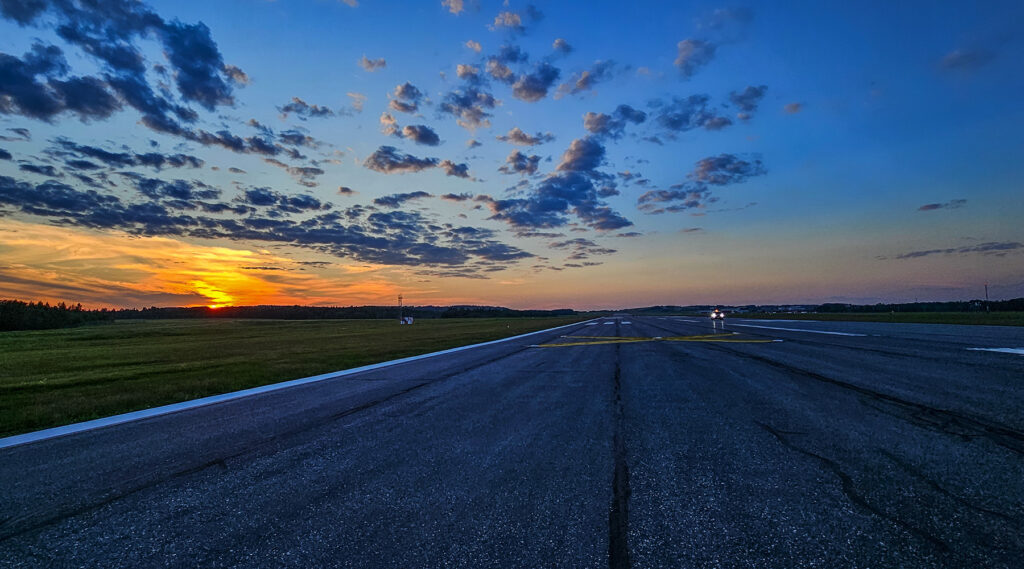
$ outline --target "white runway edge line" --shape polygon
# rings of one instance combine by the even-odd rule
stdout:
[[[845,336],[864,337],[868,334],[851,333],[828,331],[815,330],[791,328],[765,326],[731,323],[730,326],[739,326],[778,330],[789,331],[813,333],[835,335]]]
[[[590,321],[584,321],[496,340],[475,344],[414,356],[303,378],[167,405],[33,432],[8,437],[0,439],[0,449],[8,448],[49,439],[173,413],[220,403],[250,396],[360,373],[438,356],[519,339],[534,335],[583,324]]]
[[[968,350],[975,351],[987,351],[1020,355],[1024,355],[1024,348],[967,348]]]

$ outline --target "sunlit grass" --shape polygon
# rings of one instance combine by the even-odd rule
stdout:
[[[310,321],[210,320],[119,321],[111,324],[59,330],[0,333],[0,437],[298,378],[510,336],[582,320],[579,316],[554,318],[464,319],[419,320],[413,326],[401,326],[391,320],[316,320]]]

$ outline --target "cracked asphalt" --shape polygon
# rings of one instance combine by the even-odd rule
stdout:
[[[772,322],[731,319],[715,330],[707,319],[619,316],[529,337],[134,422],[0,450],[0,567],[830,567],[1019,567],[1024,554],[1024,356],[968,348],[1024,348],[1021,328],[830,322]]]

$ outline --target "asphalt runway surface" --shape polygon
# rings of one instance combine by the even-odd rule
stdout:
[[[974,349],[1024,349],[1024,328],[897,324],[731,320],[716,329],[708,319],[635,317],[622,315],[479,348],[0,450],[0,567],[636,567],[901,567],[1022,567],[1024,556],[1024,354]]]

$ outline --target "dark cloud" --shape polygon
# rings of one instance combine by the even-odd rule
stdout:
[[[744,120],[748,120],[757,109],[767,90],[767,85],[761,85],[757,86],[748,86],[742,91],[738,92],[734,91],[730,93],[730,101],[739,109],[738,118]]]
[[[638,208],[648,213],[676,212],[705,207],[709,204],[716,202],[718,198],[712,196],[710,186],[722,186],[742,183],[753,177],[763,175],[767,172],[759,158],[745,160],[731,154],[722,154],[699,160],[692,171],[687,176],[689,181],[671,186],[669,190],[651,190],[638,197]]]
[[[57,178],[62,178],[63,174],[55,169],[53,165],[44,165],[28,163],[19,164],[19,170],[40,175]]]
[[[388,174],[395,173],[415,172],[430,168],[437,167],[439,162],[438,158],[420,158],[399,152],[394,146],[382,146],[364,161],[364,166],[369,169]]]
[[[709,99],[708,95],[698,94],[683,98],[673,97],[670,102],[654,101],[652,114],[658,125],[667,131],[667,135],[671,138],[680,133],[701,127],[711,130],[717,130],[732,123],[726,119],[718,116],[708,108]]]
[[[473,194],[469,193],[456,194],[452,193],[441,195],[441,199],[449,201],[457,202],[461,202],[469,200],[473,198]]]
[[[165,20],[142,3],[131,0],[116,0],[97,2],[74,2],[66,0],[7,0],[0,7],[2,15],[23,25],[53,26],[58,36],[97,60],[103,69],[102,77],[72,77],[62,81],[55,78],[66,74],[66,65],[35,71],[48,78],[49,102],[59,105],[21,107],[20,101],[14,104],[22,114],[45,120],[65,110],[78,114],[82,119],[104,118],[118,110],[122,101],[142,113],[142,123],[151,129],[171,134],[180,134],[182,128],[178,121],[193,122],[197,116],[194,111],[169,99],[173,95],[169,89],[162,87],[159,96],[147,82],[145,57],[137,44],[140,40],[152,38],[159,42],[170,67],[166,77],[173,79],[179,99],[185,103],[196,103],[209,110],[234,103],[232,85],[243,83],[244,73],[236,67],[226,65],[206,25]],[[59,50],[51,46],[47,49],[51,56],[59,55]],[[34,102],[40,105],[45,99],[35,97]]]
[[[0,53],[0,114],[15,114],[50,122],[57,116],[64,113],[76,114],[82,121],[105,119],[121,108],[121,104],[108,90],[105,82],[93,77],[71,77],[64,79],[68,72],[68,66],[61,50],[55,46],[47,46],[37,43],[22,58]]]
[[[941,69],[949,71],[973,71],[986,65],[995,59],[995,53],[984,49],[957,49],[943,56],[939,63]]]
[[[937,249],[916,251],[900,254],[893,257],[877,257],[880,259],[892,259],[901,260],[925,257],[934,255],[971,254],[979,254],[987,256],[1004,256],[1011,252],[1024,250],[1024,243],[1016,242],[988,242],[977,245],[942,249]]]
[[[298,97],[293,97],[291,102],[278,108],[283,118],[287,118],[290,114],[294,114],[302,120],[309,118],[322,118],[335,116],[335,112],[329,108],[314,104],[310,104]]]
[[[560,227],[568,224],[568,214],[574,214],[587,225],[595,229],[610,230],[629,226],[633,224],[600,202],[597,188],[588,176],[580,172],[566,172],[543,179],[530,193],[526,198],[495,200],[491,199],[487,203],[492,212],[491,219],[507,222],[516,229],[531,229]]]
[[[598,61],[593,64],[591,68],[574,74],[567,82],[560,85],[556,97],[561,97],[580,93],[593,90],[594,86],[601,82],[609,80],[614,77],[616,66],[615,61]]]
[[[479,127],[490,127],[489,119],[492,115],[488,111],[495,108],[499,102],[490,94],[475,87],[469,87],[464,90],[456,90],[446,94],[440,106],[440,112],[455,116],[459,125],[469,130],[473,130]]]
[[[0,148],[0,159],[5,160],[13,160],[13,157],[11,153],[4,149]]]
[[[518,99],[529,102],[536,102],[547,96],[548,91],[557,80],[560,75],[560,70],[546,62],[539,65],[532,73],[520,75],[513,85],[513,95]]]
[[[438,146],[441,142],[440,138],[434,130],[425,125],[407,125],[401,131],[402,137],[412,140],[418,144],[430,146]]]
[[[493,230],[435,224],[418,212],[395,211],[366,213],[365,208],[351,208],[351,212],[323,212],[325,205],[312,196],[288,196],[266,188],[257,188],[246,191],[241,199],[247,204],[233,210],[226,204],[208,204],[203,213],[253,213],[240,219],[180,213],[179,209],[198,207],[198,203],[171,199],[130,204],[117,197],[91,190],[81,191],[56,181],[35,185],[0,175],[0,205],[13,206],[23,213],[50,218],[53,223],[101,229],[115,229],[138,235],[181,236],[205,239],[231,239],[290,245],[361,262],[420,267],[441,265],[468,274],[484,275],[534,255],[495,240]],[[287,217],[292,214],[304,215],[299,221]]]
[[[569,148],[564,153],[561,161],[556,168],[560,171],[591,171],[600,166],[605,154],[605,147],[594,137],[585,137],[571,141]]]
[[[469,166],[465,163],[455,163],[450,160],[443,160],[439,165],[445,172],[447,176],[450,176],[468,179],[473,179],[469,173]]]
[[[341,196],[342,195],[350,196],[355,194],[356,192],[352,188],[345,186],[341,186],[338,188],[338,192]]]
[[[509,154],[504,165],[499,168],[499,171],[508,174],[512,174],[531,175],[537,172],[541,157],[537,155],[527,155],[517,150]]]
[[[66,138],[59,138],[55,141],[55,149],[50,152],[59,155],[70,155],[89,158],[101,162],[110,168],[124,168],[136,166],[143,166],[152,168],[158,171],[166,167],[183,168],[201,168],[206,163],[201,159],[192,155],[180,154],[163,154],[154,152],[139,154],[128,152],[112,152],[98,147],[76,143]]]
[[[297,183],[306,187],[316,187],[318,184],[315,179],[326,172],[322,169],[317,167],[307,166],[292,166],[273,158],[263,158],[264,162],[273,165],[282,169],[289,173],[295,179]]]
[[[966,206],[967,200],[965,199],[955,199],[948,202],[926,204],[919,207],[917,211],[929,211],[941,209],[958,209]]]
[[[568,250],[573,252],[566,258],[570,260],[584,260],[595,255],[607,255],[615,253],[616,250],[600,246],[591,240],[582,238],[577,238],[559,242],[553,242],[549,244],[549,248],[560,250]]]
[[[395,208],[401,207],[407,201],[425,198],[429,197],[433,197],[433,195],[424,191],[415,191],[417,192],[393,194],[374,199],[373,204],[384,207]]]
[[[359,62],[359,65],[369,72],[373,72],[386,67],[387,63],[384,58],[370,59],[363,55]]]
[[[600,113],[587,112],[584,116],[584,129],[598,136],[606,136],[613,139],[622,137],[627,123],[641,124],[646,120],[647,114],[628,105],[619,105],[611,115]]]
[[[418,111],[419,105],[422,101],[424,97],[423,93],[416,87],[408,82],[397,86],[391,94],[391,99],[388,106],[395,111],[406,113],[414,113]]]
[[[532,136],[522,130],[518,127],[514,127],[505,135],[495,137],[502,141],[517,145],[526,146],[532,146],[553,141],[555,138],[551,132],[545,133],[538,132],[536,135]]]
[[[679,42],[677,46],[678,50],[677,56],[674,63],[679,69],[681,74],[684,78],[690,78],[703,66],[710,62],[713,58],[715,54],[716,46],[708,41],[696,39],[687,39]]]
[[[22,128],[7,128],[6,130],[15,134],[15,136],[0,135],[0,141],[31,141],[31,132],[26,128]]]
[[[316,148],[320,145],[314,138],[298,130],[287,130],[278,134],[277,139],[281,144],[291,146],[300,146],[310,148]]]

